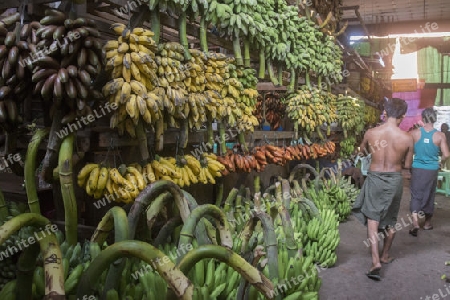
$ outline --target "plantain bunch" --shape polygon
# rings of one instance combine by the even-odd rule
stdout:
[[[360,133],[364,130],[365,122],[364,123],[365,115],[365,105],[364,101],[358,98],[347,95],[339,94],[336,104],[338,115],[338,121],[343,130],[344,138],[347,138],[348,131],[352,135],[356,135]]]
[[[366,125],[374,125],[378,123],[380,119],[381,111],[378,109],[372,106],[367,105],[366,107],[365,105],[364,117],[364,121]]]
[[[131,203],[145,187],[148,184],[142,173],[142,168],[138,163],[128,165],[122,164],[117,168],[111,168],[100,164],[88,163],[78,172],[77,182],[79,186],[85,189],[87,194],[95,199],[99,199],[105,196],[105,197],[119,203]]]
[[[340,156],[343,158],[349,157],[353,154],[357,141],[354,135],[352,135],[345,138],[341,141],[339,142],[340,150]]]
[[[284,100],[286,104],[286,111],[289,117],[296,122],[301,129],[308,135],[309,133],[316,132],[321,140],[325,139],[322,132],[320,128],[325,122],[328,126],[335,121],[335,113],[333,105],[333,98],[326,92],[315,87],[314,88],[310,88],[304,86],[296,93],[288,95]]]
[[[103,67],[102,56],[102,44],[99,38],[100,34],[96,27],[95,21],[85,18],[70,19],[62,12],[51,8],[45,10],[45,17],[40,20],[41,27],[37,30],[36,35],[40,40],[36,47],[36,52],[46,54],[38,57],[32,64],[33,70],[32,80],[35,84],[34,92],[39,93],[45,101],[52,101],[51,115],[57,109],[61,109],[65,114],[61,123],[65,124],[74,121],[77,116],[92,115],[92,110],[88,102],[102,97],[101,93],[92,88],[92,84]]]
[[[16,123],[21,123],[23,116],[19,114],[20,104],[30,105],[31,101],[31,95],[28,91],[32,88],[31,75],[31,68],[27,67],[27,61],[31,59],[32,50],[35,50],[38,39],[35,33],[41,25],[37,21],[27,24],[21,24],[18,22],[19,18],[19,14],[17,13],[0,20],[0,114],[0,124],[4,124],[10,127],[14,127]]]
[[[135,127],[141,118],[146,124],[152,124],[157,120],[162,119],[162,99],[158,99],[155,95],[148,93],[158,86],[157,66],[155,59],[156,45],[152,37],[155,34],[151,31],[143,28],[128,29],[124,24],[118,23],[113,23],[112,28],[118,37],[117,40],[111,40],[106,43],[103,48],[104,56],[106,59],[106,69],[109,73],[111,80],[106,83],[103,88],[103,95],[108,98],[110,103],[113,103],[119,107],[111,117],[110,122],[110,128],[118,128],[119,135],[123,135],[125,131],[132,137],[136,138],[136,132]]]

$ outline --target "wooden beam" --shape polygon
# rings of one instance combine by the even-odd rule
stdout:
[[[425,83],[424,88],[429,89],[450,89],[450,83]]]
[[[271,82],[259,82],[257,85],[257,90],[260,91],[287,91],[287,87],[285,86],[276,86]]]

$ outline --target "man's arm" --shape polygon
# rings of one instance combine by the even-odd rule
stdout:
[[[412,136],[410,134],[409,136],[408,145],[408,149],[405,158],[404,168],[407,169],[411,169],[413,160],[414,148],[414,140]]]
[[[361,143],[359,147],[359,153],[357,154],[361,154],[368,155],[370,152],[367,146],[368,146],[368,139],[370,135],[370,130],[369,130],[364,134],[363,141]]]
[[[441,163],[443,164],[448,157],[450,156],[449,149],[446,138],[446,135],[441,133],[441,138],[440,147],[442,155],[441,158]]]

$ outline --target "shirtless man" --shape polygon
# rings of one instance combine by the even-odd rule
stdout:
[[[385,103],[385,111],[388,119],[381,125],[367,131],[360,147],[362,152],[369,152],[373,155],[368,174],[359,196],[355,202],[353,209],[354,216],[367,226],[368,237],[371,243],[372,265],[366,275],[373,280],[380,280],[381,263],[390,263],[393,259],[388,254],[395,235],[394,227],[397,222],[397,217],[403,190],[402,161],[405,160],[405,168],[411,168],[414,147],[412,136],[398,128],[407,111],[407,105],[405,100],[394,98]],[[383,249],[380,258],[378,244],[381,235],[384,239]]]

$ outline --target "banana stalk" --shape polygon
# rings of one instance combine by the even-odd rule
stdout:
[[[314,183],[316,191],[317,193],[319,190],[320,176],[319,174],[314,168],[307,164],[297,164],[292,170],[289,177],[289,180],[291,183],[294,179],[297,172],[301,169],[305,168],[310,170],[314,176]]]
[[[211,238],[210,240],[207,233],[206,225],[206,222],[199,222],[196,227],[195,231],[195,235],[198,245],[212,244]],[[189,206],[190,211],[193,211],[198,205],[193,196],[184,190],[182,190],[184,197],[187,201]]]
[[[290,82],[287,91],[288,95],[290,93],[294,93],[295,91],[295,85],[297,77],[296,78],[296,73],[294,68],[292,68],[290,72]]]
[[[310,81],[309,70],[307,70],[305,74],[305,83],[308,88],[311,89],[311,85]]]
[[[138,123],[136,127],[136,136],[138,140],[141,156],[143,161],[147,161],[150,157],[148,148],[147,143],[147,136],[145,132],[143,121],[142,119],[139,119]]]
[[[58,160],[58,154],[62,141],[56,134],[62,129],[63,125],[62,123],[63,113],[60,109],[57,109],[54,114],[52,123],[49,135],[49,140],[47,144],[47,150],[44,158],[42,164],[42,175],[44,180],[49,183],[53,182],[53,169],[57,166]]]
[[[225,155],[226,151],[225,129],[225,125],[221,122],[218,122],[219,133],[220,139],[220,153],[221,155]]]
[[[155,150],[158,152],[163,150],[164,138],[163,136],[164,132],[164,120],[165,119],[161,118],[160,119],[156,121],[155,128]]]
[[[191,244],[194,237],[194,232],[197,225],[202,218],[206,216],[210,216],[215,218],[217,220],[216,225],[219,231],[221,245],[228,248],[232,248],[233,242],[229,228],[228,220],[227,220],[226,216],[222,210],[216,206],[209,204],[200,205],[192,211],[188,219],[184,221],[184,224],[180,234],[179,247]],[[177,263],[181,260],[185,254],[184,253],[177,258]]]
[[[103,272],[111,263],[122,257],[135,257],[140,259],[151,265],[167,283],[170,289],[174,291],[178,299],[191,300],[193,295],[193,285],[189,280],[171,261],[163,252],[151,245],[141,241],[129,240],[115,243],[105,249],[93,260],[88,268],[84,273],[79,283],[77,293],[77,299],[82,299],[83,296],[90,294],[91,287],[95,285]],[[164,261],[164,263],[159,262]]]
[[[283,83],[281,82],[282,83],[278,82],[278,81],[274,74],[272,63],[271,59],[269,58],[267,61],[267,68],[269,73],[269,77],[273,84],[277,86],[281,84]]]
[[[115,237],[114,238],[114,242],[118,242],[123,241],[128,239],[128,233],[129,235],[127,216],[125,210],[118,206],[114,206],[105,215],[99,223],[94,233],[91,238],[91,242],[95,242],[102,245],[111,231],[114,230]],[[104,296],[106,296],[106,292],[111,289],[119,285],[119,281],[122,274],[123,269],[125,266],[126,260],[119,259],[119,260],[113,263],[108,272],[105,283],[104,290]]]
[[[238,138],[239,142],[241,145],[241,146],[246,154],[249,151],[246,143],[245,136],[244,132],[240,131],[238,134]]]
[[[236,62],[236,65],[239,66],[243,66],[244,64],[243,58],[242,57],[240,41],[239,34],[240,33],[236,32],[233,38],[233,49]]]
[[[186,148],[188,143],[189,129],[189,122],[187,118],[181,121],[180,132],[179,146],[184,149]]]
[[[180,13],[179,20],[179,30],[180,44],[183,45],[184,49],[184,56],[186,61],[188,61],[191,59],[191,55],[189,51],[189,46],[188,42],[186,29],[187,23],[187,16],[185,11],[184,11]]]
[[[258,78],[260,79],[264,79],[265,77],[265,66],[266,62],[265,55],[265,50],[262,46],[259,52],[259,65]]]
[[[294,87],[294,92],[298,90],[299,88],[299,78],[300,70],[297,70],[296,73]]]
[[[241,253],[245,253],[249,240],[252,235],[258,219],[261,221],[262,226],[264,234],[264,243],[267,253],[266,257],[268,258],[269,277],[272,281],[278,277],[278,253],[277,244],[278,246],[276,235],[274,229],[273,221],[268,214],[262,211],[253,211],[252,217],[248,220],[239,237],[242,241]]]
[[[260,193],[261,191],[261,189],[260,176],[258,175],[254,177],[254,192],[256,193]]]
[[[138,195],[133,204],[128,215],[129,233],[129,238],[132,239],[135,237],[136,230],[139,219],[141,215],[144,211],[147,206],[159,195],[164,192],[168,192],[172,195],[173,199],[179,210],[181,217],[184,223],[189,216],[190,212],[187,201],[184,197],[182,192],[178,185],[170,181],[165,180],[161,180],[148,185],[139,195]]]
[[[64,287],[64,273],[62,265],[62,254],[56,236],[52,233],[48,234],[48,229],[47,234],[43,231],[41,239],[37,238],[44,263],[45,275],[45,295],[50,297],[46,299],[58,299],[58,296],[62,296],[65,294]],[[0,228],[0,245],[2,245],[9,237],[22,228],[28,226],[33,226],[38,228],[47,227],[51,223],[48,219],[39,214],[33,213],[24,213],[5,222]],[[31,253],[27,253],[20,264],[29,263]],[[28,284],[28,279],[24,278],[20,281]],[[27,287],[20,287],[32,290],[31,284]],[[33,261],[36,261],[37,256],[36,255]],[[24,276],[27,276],[29,269]]]
[[[154,34],[153,39],[157,45],[159,44],[160,36],[160,18],[159,5],[155,5],[157,6],[151,11],[150,19],[151,17],[151,30]]]
[[[200,47],[203,52],[208,53],[209,49],[208,51],[207,32],[207,27],[206,14],[203,14],[200,19],[199,28],[199,33]]]
[[[24,171],[25,188],[26,190],[29,208],[30,208],[30,212],[40,214],[40,210],[39,199],[37,193],[36,182],[35,178],[36,162],[36,156],[39,146],[41,142],[48,133],[48,129],[38,129],[34,134],[28,146],[25,162]]]
[[[322,76],[318,76],[317,81],[318,88],[321,89],[322,81]]]
[[[160,230],[157,236],[154,240],[152,244],[156,247],[158,247],[163,244],[167,242],[168,237],[171,235],[175,228],[183,224],[182,220],[179,216],[175,216],[168,220],[163,226]]]
[[[283,85],[283,67],[281,62],[279,62],[277,66],[277,69],[278,81],[280,85]]]
[[[147,210],[147,227],[149,232],[151,232],[152,227],[157,217],[163,208],[168,204],[172,197],[171,193],[166,192],[162,193],[152,202]]]
[[[216,193],[216,204],[214,204],[218,207],[221,207],[223,199],[224,191],[224,184],[222,179],[218,177],[219,181],[215,186],[217,188]]]
[[[22,252],[18,260],[17,267],[16,299],[33,299],[32,283],[33,285],[33,276],[34,270],[36,266],[36,259],[39,253],[39,247],[37,244],[33,244]]]
[[[266,297],[269,299],[273,299],[274,289],[272,282],[268,279],[260,272],[239,255],[231,250],[221,246],[213,245],[204,245],[190,251],[184,257],[177,265],[178,268],[185,274],[186,274],[194,267],[196,263],[203,259],[210,258],[214,258],[230,266]]]
[[[294,123],[294,140],[298,140],[298,138],[299,124],[298,120],[295,120]]]
[[[244,67],[249,68],[251,67],[250,48],[250,42],[248,37],[247,36],[244,40]]]
[[[62,197],[63,199],[65,214],[65,227],[66,239],[69,245],[76,245],[77,241],[77,226],[78,222],[77,215],[77,203],[73,185],[72,160],[74,137],[72,133],[63,140],[60,150],[58,166]]]
[[[209,114],[207,114],[207,125],[206,123],[207,129],[207,143],[211,149],[214,145],[214,134],[212,126],[212,121],[213,123],[212,116]]]
[[[288,257],[295,257],[298,252],[298,246],[295,240],[294,235],[294,230],[292,224],[290,215],[287,209],[288,208],[283,205],[278,208],[278,211],[281,218],[283,230],[284,233],[286,238],[286,243],[285,241],[287,251],[288,253]]]
[[[4,222],[7,218],[9,215],[8,207],[7,207],[4,196],[3,192],[0,189],[0,224]]]

